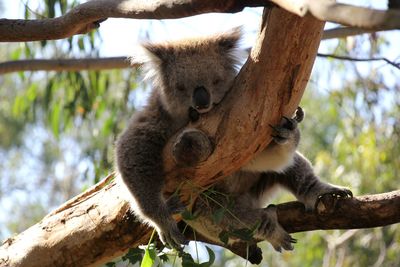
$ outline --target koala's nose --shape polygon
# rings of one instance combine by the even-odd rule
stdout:
[[[207,109],[210,105],[210,95],[206,88],[202,86],[198,86],[200,87],[196,87],[193,94],[192,100],[195,108],[200,111],[203,109]]]

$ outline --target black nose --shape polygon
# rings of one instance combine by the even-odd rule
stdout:
[[[206,88],[202,86],[198,86],[200,87],[195,88],[192,99],[194,106],[197,110],[205,109],[209,107],[210,103],[210,95]]]

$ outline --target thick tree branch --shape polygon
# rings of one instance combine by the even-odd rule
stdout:
[[[304,212],[304,206],[298,202],[292,202],[278,205],[278,214],[279,220],[286,230],[291,233],[298,232],[316,230],[339,229],[352,229],[369,228],[388,225],[400,222],[400,190],[374,195],[368,195],[346,199],[339,200],[334,211],[330,214],[318,215],[316,213]]]
[[[223,0],[219,1],[207,0],[173,0],[151,1],[125,0],[97,0],[87,2],[77,6],[62,16],[50,19],[32,20],[20,20],[0,19],[0,42],[6,42],[49,40],[66,38],[78,34],[83,34],[99,27],[100,23],[109,17],[120,18],[149,19],[163,19],[180,18],[205,13],[215,12],[230,13],[241,11],[245,7],[267,6],[274,3],[291,12],[300,16],[305,16],[308,12],[320,20],[333,22],[370,31],[376,31],[400,28],[400,9],[378,10],[337,3],[327,0],[305,0],[301,1],[287,0]]]
[[[138,223],[129,211],[129,205],[123,197],[127,190],[114,181],[110,183],[107,179],[86,192],[78,196],[47,216],[40,222],[19,235],[5,241],[0,248],[0,266],[89,266],[94,266],[112,259],[132,247],[147,243],[152,230]],[[364,228],[383,226],[400,222],[400,190],[389,193],[339,200],[334,212],[323,216],[304,211],[304,206],[298,202],[293,202],[277,205],[279,221],[285,229],[291,233],[322,229],[341,229]],[[242,246],[227,247],[245,259],[246,253]]]
[[[218,1],[210,0],[169,0],[151,1],[129,0],[94,0],[78,5],[64,15],[56,18],[36,20],[22,20],[0,19],[0,42],[10,42],[29,41],[50,40],[66,38],[78,34],[83,34],[99,27],[99,23],[107,18],[159,19],[168,19],[179,18],[196,15],[203,13],[220,12],[232,13],[241,11],[244,7],[261,6],[266,6],[270,2],[266,0],[222,0]]]
[[[272,0],[270,1],[285,9],[300,16],[304,16],[305,14],[309,13],[321,20],[368,30],[378,31],[392,29],[400,29],[400,10],[392,8],[398,8],[396,4],[393,3],[388,6],[393,9],[385,10],[380,10],[339,3],[329,0],[302,0],[298,1],[288,0]]]
[[[310,13],[317,18],[324,21],[334,22],[339,24],[356,27],[364,29],[379,31],[377,30],[400,29],[400,10],[396,9],[383,10],[379,10],[337,3],[329,0],[306,0],[307,4],[307,8]]]

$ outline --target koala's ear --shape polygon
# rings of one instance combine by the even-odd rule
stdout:
[[[223,51],[228,52],[232,50],[237,48],[239,44],[239,42],[242,36],[242,27],[236,27],[228,31],[218,35],[216,39],[218,48],[219,49]]]
[[[142,45],[145,51],[150,60],[148,61],[158,61],[158,63],[167,63],[171,58],[173,54],[173,48],[167,44],[158,44],[146,43]]]
[[[160,44],[145,43],[136,47],[134,52],[129,58],[130,64],[139,64],[156,66],[160,66],[168,61],[171,56],[172,50],[171,52],[171,47],[166,46],[168,45]]]

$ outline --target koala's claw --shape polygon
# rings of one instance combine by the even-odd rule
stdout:
[[[294,119],[283,116],[282,120],[280,124],[275,126],[271,125],[269,125],[274,131],[275,132],[271,135],[276,143],[279,144],[285,144],[289,139],[294,138],[296,132],[297,126],[297,121]]]
[[[277,219],[276,211],[276,207],[272,205],[267,207],[265,216],[263,217],[260,225],[258,229],[258,235],[263,238],[269,241],[276,251],[281,252],[282,249],[287,250],[294,250],[293,244],[297,242],[296,239],[292,238],[282,227],[279,223]]]
[[[168,200],[167,198],[166,205],[168,209],[169,213],[170,214],[178,214],[184,211],[186,207],[185,206],[181,201],[178,195],[172,195]]]
[[[263,258],[262,254],[262,250],[255,244],[253,244],[249,246],[248,251],[249,249],[248,256],[247,260],[252,264],[260,264]]]
[[[302,108],[299,106],[296,111],[295,114],[294,120],[295,119],[299,124],[304,118],[304,116],[305,114]]]
[[[331,191],[323,193],[324,194],[319,195],[314,208],[315,211],[320,214],[326,214],[331,213],[335,210],[337,203],[338,199],[350,198],[354,197],[352,191],[346,188],[333,188]]]
[[[170,231],[163,231],[159,232],[159,236],[162,243],[168,247],[171,248],[175,249],[179,251],[182,250],[182,245],[187,245],[188,241],[185,237],[179,230],[176,225],[175,227],[173,227],[177,229],[170,229]]]
[[[157,231],[160,239],[163,244],[168,247],[173,249],[180,250],[182,249],[182,245],[184,245],[188,244],[188,240],[185,237],[180,231],[175,221],[171,217],[169,218],[164,220],[158,224]]]

